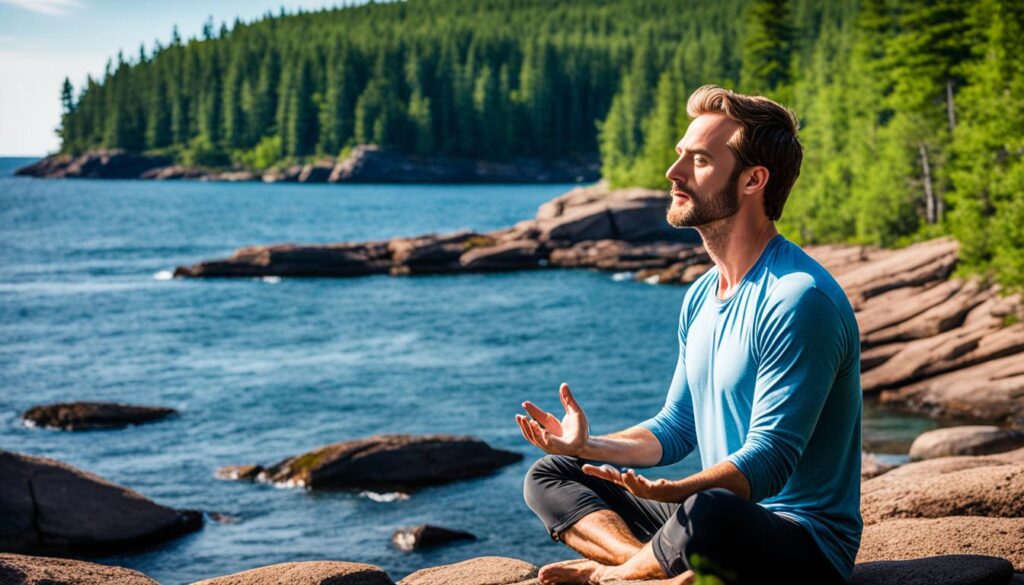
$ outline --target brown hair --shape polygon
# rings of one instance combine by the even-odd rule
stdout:
[[[736,176],[741,169],[753,166],[763,166],[769,170],[769,179],[765,188],[764,203],[766,213],[770,220],[777,220],[781,217],[784,205],[792,187],[799,176],[804,151],[797,137],[799,122],[792,111],[776,102],[764,97],[742,95],[715,85],[705,85],[696,90],[688,99],[687,112],[691,119],[703,114],[720,113],[740,124],[742,130],[728,145],[738,159],[738,168],[733,172]]]

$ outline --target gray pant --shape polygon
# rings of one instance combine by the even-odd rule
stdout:
[[[696,567],[699,573],[717,575],[729,584],[814,582],[825,585],[846,583],[805,529],[797,523],[723,489],[712,489],[694,494],[681,503],[672,504],[641,499],[620,487],[581,472],[583,461],[572,457],[546,456],[532,466],[525,481],[524,494],[527,503],[545,525],[553,539],[588,514],[601,510],[611,510],[620,516],[639,541],[651,543],[653,552],[667,576],[676,576]]]

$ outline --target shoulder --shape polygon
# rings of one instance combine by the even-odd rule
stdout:
[[[691,284],[688,287],[684,296],[680,315],[681,323],[685,322],[687,315],[695,315],[703,304],[709,299],[718,283],[718,270],[717,266],[713,266]]]
[[[840,285],[828,271],[798,246],[784,239],[777,248],[771,262],[765,268],[764,288],[765,296],[764,309],[775,310],[799,310],[829,313],[842,320],[853,320],[853,309]]]

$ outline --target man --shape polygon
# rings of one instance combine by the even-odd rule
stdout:
[[[531,468],[524,487],[526,501],[553,536],[587,558],[544,566],[539,573],[541,582],[602,582],[619,579],[671,579],[671,583],[694,583],[694,570],[719,576],[727,583],[844,583],[852,570],[861,535],[860,494],[861,407],[859,335],[853,311],[843,291],[827,271],[795,245],[784,239],[774,228],[803,161],[794,114],[767,98],[744,96],[712,85],[694,91],[686,106],[692,122],[676,149],[679,158],[665,173],[673,188],[667,220],[676,227],[696,227],[715,266],[687,289],[679,318],[679,361],[663,408],[656,416],[632,428],[606,436],[590,436],[586,415],[564,383],[559,392],[566,414],[561,420],[526,401],[528,416],[516,415],[524,438],[549,454]],[[698,447],[703,470],[682,480],[650,480],[624,467],[648,467],[676,463]]]

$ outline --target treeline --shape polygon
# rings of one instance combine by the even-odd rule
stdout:
[[[66,82],[61,133],[64,152],[106,147],[169,154],[187,165],[266,167],[318,156],[337,156],[354,143],[376,143],[419,154],[453,154],[498,160],[521,155],[563,158],[600,152],[604,175],[615,185],[665,186],[664,172],[674,158],[673,147],[688,125],[684,100],[693,89],[708,82],[774,97],[792,106],[801,118],[806,155],[803,172],[779,225],[788,236],[803,243],[850,242],[890,245],[951,233],[961,241],[965,269],[995,273],[1009,287],[1024,288],[1024,7],[1011,0],[581,0],[411,0],[306,13],[267,15],[257,22],[205,27],[202,37],[185,42],[176,35],[129,60],[119,55],[101,79],[91,79],[77,92]]]
[[[166,46],[158,44],[131,60],[119,55],[100,80],[89,79],[78,93],[67,83],[64,90],[63,150],[73,152],[100,147],[169,153],[185,164],[267,166],[286,160],[321,155],[337,156],[348,145],[373,142],[420,154],[444,153],[499,160],[518,155],[569,157],[597,153],[596,123],[605,116],[623,75],[638,61],[662,59],[684,43],[712,57],[707,72],[732,71],[737,65],[729,48],[736,40],[734,16],[746,1],[683,3],[666,0],[553,0],[416,0],[305,13],[268,15],[255,23],[207,24],[201,37],[184,43],[176,32]]]
[[[703,59],[689,57],[682,45],[671,59],[644,70],[640,61],[629,71],[613,101],[600,136],[603,173],[616,185],[665,186],[664,172],[676,155],[671,149],[687,127],[685,99],[700,83],[721,81],[744,92],[772,96],[792,106],[801,120],[805,158],[801,174],[779,226],[787,236],[802,243],[855,242],[890,246],[950,233],[960,241],[963,271],[993,274],[1009,289],[1024,289],[1024,3],[1012,0],[848,0],[815,4],[781,0],[754,0],[743,10],[737,69],[721,68],[719,77],[707,73]]]

